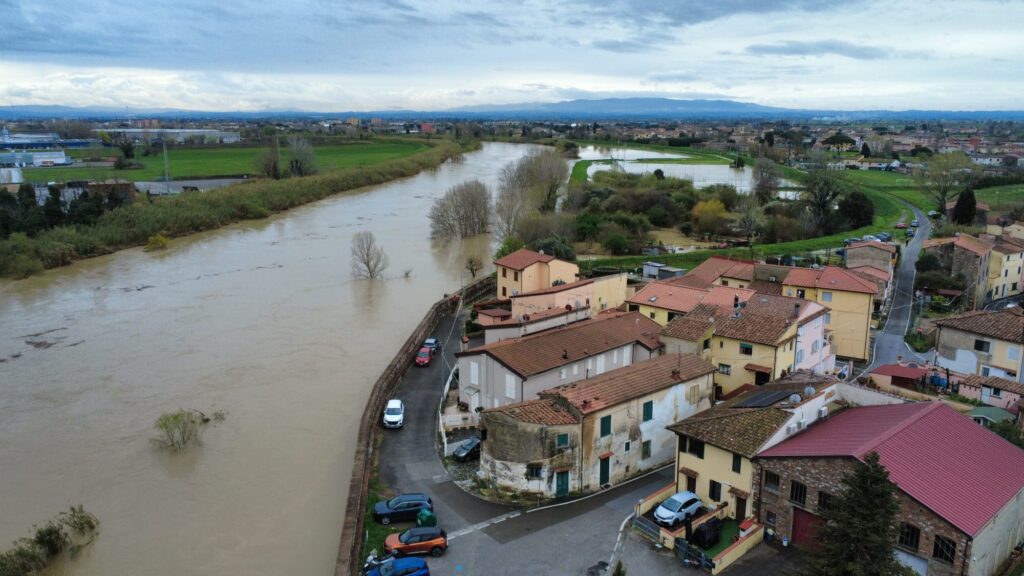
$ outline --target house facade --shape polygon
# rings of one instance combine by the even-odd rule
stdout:
[[[758,519],[796,547],[813,547],[821,512],[844,488],[842,481],[871,452],[877,453],[897,488],[899,532],[895,544],[897,558],[917,573],[930,576],[989,576],[995,574],[1024,533],[1024,452],[940,402],[850,408],[755,456],[757,470],[754,488]]]
[[[504,299],[522,293],[536,291],[559,284],[575,282],[579,272],[578,266],[573,263],[560,260],[552,256],[526,249],[520,249],[495,261],[497,280],[497,298]]]
[[[824,319],[825,328],[831,331],[834,354],[839,357],[863,360],[870,354],[870,335],[873,300],[878,291],[877,284],[848,270],[832,266],[827,266],[818,270],[801,268],[793,269],[782,282],[784,295],[809,300],[830,308]]]
[[[972,375],[960,381],[958,385],[958,394],[984,403],[991,406],[1003,409],[1015,415],[1019,413],[1021,401],[1024,396],[1024,383],[997,377]]]
[[[851,269],[860,266],[870,266],[887,271],[891,271],[895,264],[897,253],[895,245],[874,241],[852,243],[845,249],[844,258],[845,266]]]
[[[516,317],[525,317],[553,309],[588,308],[594,317],[603,311],[616,308],[624,302],[627,296],[627,283],[626,274],[622,273],[571,282],[529,292],[522,292],[511,296],[511,314]]]
[[[958,279],[963,283],[966,305],[972,309],[977,309],[985,302],[988,291],[991,245],[968,234],[962,233],[957,237],[931,239],[925,240],[923,246],[926,254],[932,254],[938,258],[944,270],[948,271],[951,277]]]
[[[1019,307],[1006,310],[969,312],[934,321],[938,329],[935,364],[944,368],[964,374],[976,374],[982,376],[994,376],[1020,382],[1024,381],[1024,314]]]
[[[537,399],[486,410],[481,413],[481,428],[487,432],[481,451],[480,475],[507,490],[540,494],[545,498],[592,492],[670,462],[675,452],[674,435],[666,430],[667,425],[711,406],[714,367],[698,356],[672,354],[608,372],[600,376],[542,391]]]
[[[987,301],[1020,295],[1024,290],[1024,240],[1018,240],[1011,237],[1001,237],[994,241],[989,260],[989,274],[988,291],[985,297]]]

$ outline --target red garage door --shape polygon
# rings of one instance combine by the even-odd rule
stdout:
[[[822,521],[821,518],[807,511],[793,507],[792,543],[795,546],[806,548],[812,548],[816,547],[815,534],[819,525]]]

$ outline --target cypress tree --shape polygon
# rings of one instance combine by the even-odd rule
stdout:
[[[976,199],[972,188],[968,187],[957,198],[951,218],[954,223],[962,225],[969,225],[974,223],[976,216]]]

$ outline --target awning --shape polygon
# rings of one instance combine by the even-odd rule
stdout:
[[[700,475],[697,471],[684,467],[680,467],[679,472],[687,477],[696,479]]]
[[[598,456],[599,459],[604,459],[609,458],[614,455],[614,451],[608,451],[604,453],[603,453]]]
[[[773,370],[769,367],[758,365],[753,363],[749,363],[745,365],[745,369],[749,371],[756,372],[765,373],[770,375]]]

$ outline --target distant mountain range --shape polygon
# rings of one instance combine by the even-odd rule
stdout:
[[[728,100],[649,98],[609,98],[605,99],[582,99],[551,103],[530,103],[468,106],[437,111],[385,110],[362,112],[318,112],[291,110],[233,111],[212,112],[164,108],[142,109],[103,107],[81,107],[33,105],[0,107],[0,120],[27,119],[93,119],[98,120],[136,118],[252,120],[269,119],[335,119],[353,117],[367,118],[376,117],[392,120],[468,119],[481,120],[493,119],[542,120],[697,120],[701,119],[766,120],[772,119],[891,120],[1024,120],[1024,111],[867,110],[857,111],[795,109],[774,107]]]

